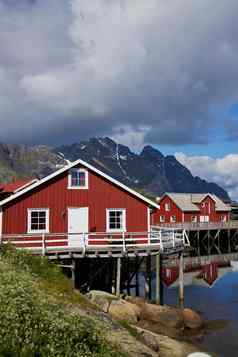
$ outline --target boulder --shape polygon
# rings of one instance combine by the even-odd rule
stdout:
[[[179,328],[183,326],[183,317],[180,309],[173,308],[166,306],[162,306],[153,304],[145,303],[141,309],[141,318],[148,321],[151,321],[163,324],[169,327],[175,328]]]
[[[110,304],[108,312],[112,317],[118,320],[125,320],[131,323],[135,324],[140,318],[140,308],[137,306],[126,301],[122,300],[112,300]]]
[[[191,329],[198,329],[202,327],[203,323],[203,322],[199,314],[194,311],[190,309],[187,308],[182,311],[182,312],[184,323],[185,326]]]
[[[86,295],[91,302],[96,305],[103,311],[107,313],[109,311],[109,307],[112,301],[117,301],[118,299],[116,296],[109,293],[97,290],[91,290],[90,292],[86,294]]]

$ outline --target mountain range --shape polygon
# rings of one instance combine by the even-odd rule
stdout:
[[[69,145],[63,145],[58,147],[54,147],[43,145],[30,146],[18,144],[0,144],[0,182],[4,183],[16,178],[35,177],[41,178],[72,161],[76,160],[80,158],[90,163],[102,171],[117,179],[127,185],[142,192],[156,196],[160,196],[165,192],[183,192],[200,193],[211,192],[224,199],[229,199],[228,193],[222,188],[215,183],[208,182],[199,177],[194,177],[188,169],[184,166],[173,156],[165,156],[158,150],[151,146],[145,146],[139,154],[132,152],[129,147],[119,144],[107,137],[103,138],[93,138]]]

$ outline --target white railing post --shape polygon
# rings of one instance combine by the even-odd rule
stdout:
[[[161,229],[159,232],[159,237],[160,251],[163,251],[163,247],[162,236]]]
[[[125,234],[124,230],[122,234],[123,242],[123,251],[126,252],[126,245],[125,238]]]
[[[175,230],[173,230],[173,248],[175,248]]]
[[[46,247],[45,234],[42,234],[42,255],[45,256],[46,252]]]

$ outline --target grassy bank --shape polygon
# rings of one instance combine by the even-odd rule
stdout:
[[[91,316],[87,317],[79,314],[76,309],[69,309],[69,304],[84,310],[89,306],[88,301],[81,295],[73,290],[69,281],[62,273],[59,267],[49,263],[45,258],[31,256],[24,252],[16,251],[10,248],[6,248],[1,252],[0,259],[0,356],[18,357],[47,356],[51,357],[66,356],[91,356],[100,357],[121,356],[116,347],[111,345],[105,340],[102,332],[96,321]]]

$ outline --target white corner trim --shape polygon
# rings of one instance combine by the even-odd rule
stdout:
[[[149,207],[147,207],[147,222],[148,232],[150,232],[151,228],[151,212]]]
[[[27,232],[28,234],[33,233],[41,234],[45,233],[49,233],[49,208],[28,208],[27,211]],[[42,230],[31,230],[31,212],[34,211],[42,211],[46,212],[46,229]]]

